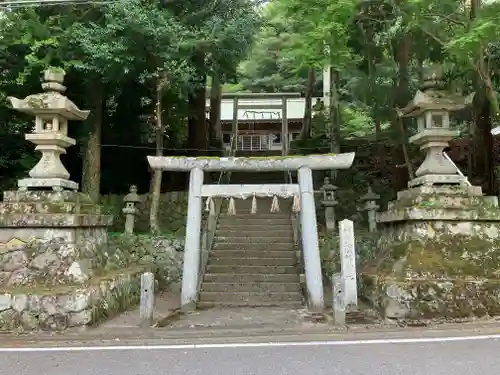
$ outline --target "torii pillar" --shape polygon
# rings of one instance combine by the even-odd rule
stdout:
[[[266,186],[272,190],[283,191],[290,190],[295,187],[299,191],[301,204],[300,217],[302,242],[309,308],[315,311],[321,311],[324,307],[323,286],[319,248],[314,194],[312,174],[312,170],[349,169],[352,164],[355,156],[354,152],[334,155],[317,155],[274,158],[231,157],[219,158],[167,157],[148,156],[148,162],[154,170],[190,172],[190,181],[182,281],[181,306],[189,306],[197,302],[199,281],[199,273],[201,254],[201,228],[203,196],[208,196],[222,194],[226,196],[232,194],[236,197],[240,194],[242,189],[248,193],[262,188],[266,185],[203,185],[203,178],[204,172],[228,171],[259,172],[282,171],[298,171],[298,187],[291,184]]]

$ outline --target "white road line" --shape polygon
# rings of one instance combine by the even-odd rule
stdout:
[[[256,348],[279,347],[300,347],[323,346],[345,346],[368,345],[399,344],[430,343],[458,342],[465,341],[494,340],[500,339],[500,334],[492,335],[465,336],[445,337],[409,338],[355,340],[293,342],[288,342],[232,343],[208,344],[190,344],[168,345],[154,345],[90,346],[72,346],[50,347],[0,347],[0,353],[5,353],[67,352],[108,351],[171,350],[206,349],[235,348]]]

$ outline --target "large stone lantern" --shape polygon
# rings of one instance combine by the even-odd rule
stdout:
[[[70,175],[60,160],[60,155],[66,153],[66,148],[75,145],[75,139],[68,137],[68,120],[83,121],[88,117],[90,111],[80,110],[73,102],[62,94],[67,90],[63,83],[65,73],[61,70],[45,70],[44,75],[44,80],[42,84],[43,93],[30,95],[24,99],[20,99],[13,97],[8,98],[13,108],[21,112],[29,114],[35,117],[35,125],[31,133],[25,135],[25,139],[36,145],[36,150],[42,153],[40,160],[29,173],[30,178],[23,179],[18,182],[18,187],[23,190],[29,188],[51,188],[55,190],[69,189],[78,191],[78,183],[69,180]]]
[[[456,184],[467,183],[466,178],[459,173],[455,165],[443,154],[443,150],[449,145],[449,141],[458,136],[459,132],[450,128],[450,113],[465,108],[467,99],[454,93],[445,91],[445,84],[440,66],[430,68],[421,88],[410,103],[398,113],[403,117],[417,118],[418,133],[410,138],[409,142],[418,145],[426,154],[425,159],[415,173],[416,178],[409,182],[409,187],[422,185],[445,184]]]
[[[410,104],[403,109],[400,114],[407,117],[416,117],[418,124],[418,133],[410,138],[411,142],[419,145],[426,153],[426,157],[407,189],[397,192],[397,198],[389,203],[386,211],[377,213],[378,230],[377,251],[374,259],[362,269],[363,297],[370,302],[388,318],[468,317],[498,314],[500,303],[500,262],[500,212],[497,196],[483,196],[481,186],[472,186],[442,151],[459,132],[450,129],[450,112],[464,108],[468,103],[468,99],[445,91],[440,69],[434,67]]]

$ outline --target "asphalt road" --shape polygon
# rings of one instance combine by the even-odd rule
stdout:
[[[0,364],[1,374],[12,375],[196,375],[331,375],[339,374],[350,375],[498,375],[500,371],[500,340],[481,340],[450,342],[388,343],[322,346],[244,347],[192,348],[185,349],[167,348],[144,350],[113,350],[42,352],[0,352]]]

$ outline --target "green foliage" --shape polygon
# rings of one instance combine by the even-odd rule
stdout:
[[[297,67],[291,54],[295,45],[298,36],[293,32],[293,28],[281,13],[276,12],[276,7],[271,3],[265,7],[264,14],[266,18],[266,22],[260,31],[253,46],[251,56],[240,65],[239,72],[241,76],[240,84],[242,88],[254,92],[291,92],[302,91],[307,79],[307,67]]]
[[[337,69],[344,69],[354,57],[352,49],[348,46],[349,36],[349,27],[355,15],[357,1],[351,0],[338,0],[334,1],[316,0],[305,3],[299,0],[276,0],[276,6],[279,12],[286,16],[291,24],[292,29],[296,32],[293,47],[293,55],[301,66],[314,66],[321,69],[327,64],[331,64]]]
[[[40,91],[40,74],[46,68],[65,70],[69,96],[79,107],[91,109],[92,113],[86,123],[96,122],[96,94],[102,94],[106,103],[103,116],[103,142],[114,143],[126,142],[126,146],[145,147],[144,154],[152,141],[154,101],[158,84],[163,86],[163,121],[166,126],[164,147],[181,148],[188,134],[187,119],[191,115],[188,98],[204,81],[199,79],[216,71],[224,82],[232,78],[240,61],[246,57],[261,20],[258,9],[251,0],[204,1],[196,0],[162,2],[155,0],[121,0],[102,5],[92,4],[18,8],[4,14],[0,20],[0,63],[2,67],[0,81],[0,118],[3,124],[0,139],[9,139],[0,158],[0,174],[5,176],[2,183],[8,186],[33,163],[35,157],[29,145],[22,139],[32,120],[25,116],[20,117],[5,106],[6,94],[23,97]],[[87,126],[70,127],[71,135],[78,137],[78,143],[85,145],[88,135]]]
[[[130,235],[122,234],[118,235],[110,236],[107,248],[104,254],[106,258],[106,266],[107,270],[111,270],[136,265],[144,265],[150,267],[155,274],[155,278],[158,283],[161,290],[180,277],[181,273],[182,260],[180,251],[183,247],[182,242],[174,238],[167,236]]]
[[[334,233],[321,232],[319,236],[319,245],[323,276],[330,277],[335,273],[340,271],[340,245],[339,236]],[[370,233],[363,230],[361,231],[357,230],[355,236],[355,242],[357,262],[358,269],[362,269],[362,267],[371,262],[377,255],[377,251],[378,247],[377,242],[380,236],[378,233]]]
[[[343,139],[364,138],[373,136],[375,130],[372,117],[370,116],[369,109],[359,106],[347,103],[341,103],[341,114],[343,121],[341,131],[341,135]],[[325,137],[329,136],[330,126],[329,114],[326,112],[321,114],[316,113],[313,119],[314,136]]]

